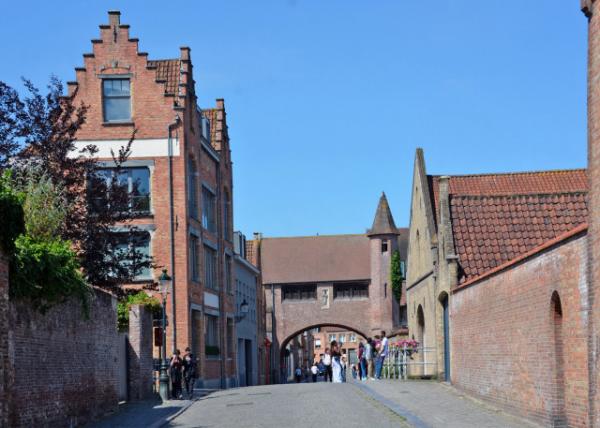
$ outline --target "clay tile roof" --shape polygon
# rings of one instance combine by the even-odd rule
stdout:
[[[385,193],[382,193],[379,201],[374,220],[372,227],[368,232],[368,235],[393,234],[398,234],[393,218]]]
[[[261,265],[264,284],[297,283],[356,280],[370,279],[370,239],[365,235],[338,235],[326,236],[317,236],[278,238],[264,238],[261,243]]]
[[[180,69],[181,64],[179,59],[169,59],[165,60],[148,60],[147,67],[156,68],[156,80],[159,81],[165,82],[165,94],[176,95],[179,93]]]
[[[573,170],[466,176],[451,176],[449,181],[450,213],[456,253],[462,270],[461,284],[478,276],[529,251],[586,222],[587,218],[586,196],[587,192],[587,178],[585,169]],[[435,211],[439,216],[439,192],[436,176],[431,181],[434,195]]]

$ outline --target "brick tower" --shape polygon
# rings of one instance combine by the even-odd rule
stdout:
[[[370,239],[371,277],[371,283],[369,293],[369,298],[371,302],[371,322],[373,335],[378,334],[381,329],[389,333],[393,330],[393,296],[390,277],[390,265],[393,252],[398,250],[398,233],[385,193],[382,193],[379,201],[372,228],[367,233]]]
[[[582,0],[582,9],[589,21],[588,32],[588,177],[589,183],[588,206],[589,216],[588,249],[589,276],[590,286],[589,292],[590,302],[588,362],[590,374],[590,392],[589,396],[590,410],[590,426],[600,427],[600,377],[598,373],[600,369],[600,249],[600,8],[598,0]]]

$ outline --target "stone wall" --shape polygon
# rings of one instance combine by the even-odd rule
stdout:
[[[585,231],[507,269],[465,288],[455,290],[450,300],[451,352],[451,379],[455,386],[477,395],[522,416],[535,419],[547,426],[588,426],[588,388],[587,327],[585,314],[587,310],[587,256]],[[559,299],[561,315],[556,312],[556,295]]]
[[[55,427],[81,425],[87,421],[116,410],[118,402],[117,395],[117,361],[116,300],[108,294],[96,291],[90,310],[89,320],[83,319],[80,303],[70,302],[53,308],[43,316],[23,303],[9,303],[9,353],[11,378],[9,408],[9,426],[50,426]]]

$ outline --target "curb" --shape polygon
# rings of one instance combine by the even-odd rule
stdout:
[[[373,399],[389,409],[389,410],[405,419],[408,423],[417,428],[431,428],[431,426],[426,423],[417,416],[398,404],[386,398],[368,386],[361,383],[351,382],[350,384],[358,388]]]

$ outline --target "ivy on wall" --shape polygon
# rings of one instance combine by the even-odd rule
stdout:
[[[391,260],[391,277],[392,291],[395,298],[399,303],[402,296],[402,287],[403,275],[400,257],[399,251],[397,250],[393,252]]]

